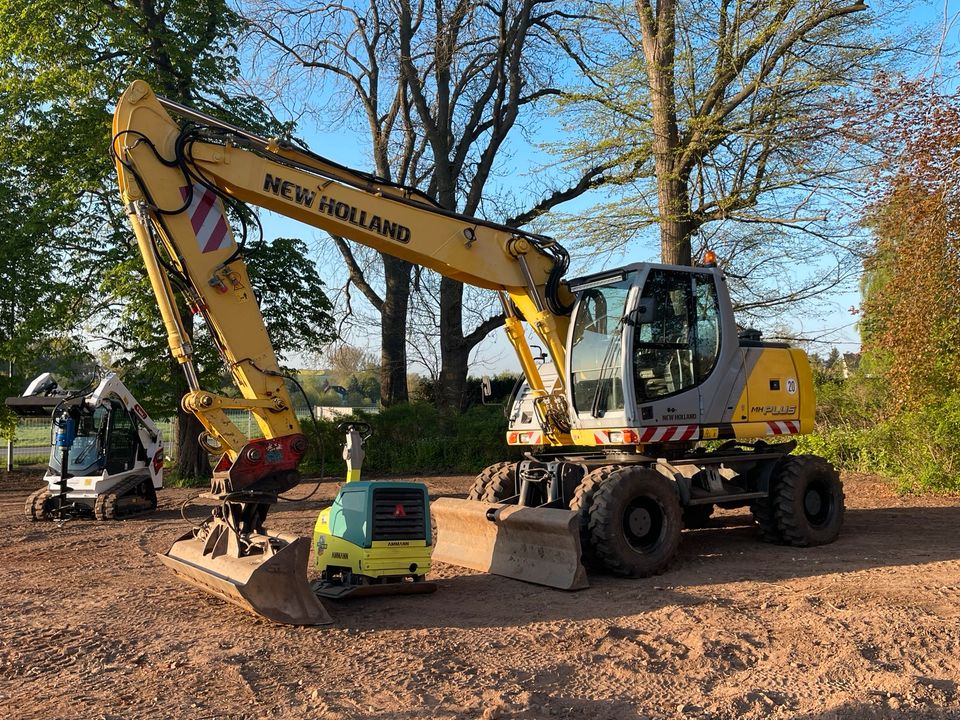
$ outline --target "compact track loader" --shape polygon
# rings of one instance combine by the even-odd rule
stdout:
[[[526,379],[513,407],[506,441],[525,450],[523,462],[495,464],[479,475],[467,500],[440,498],[430,508],[439,532],[432,558],[569,590],[587,586],[583,562],[622,575],[640,577],[664,571],[676,553],[683,525],[705,521],[714,506],[749,505],[764,537],[797,545],[828,543],[837,536],[843,516],[843,494],[837,472],[820,458],[793,455],[790,437],[813,428],[814,400],[809,363],[802,352],[737,330],[723,273],[710,258],[696,268],[638,263],[572,280],[564,279],[570,256],[554,239],[445,209],[421,191],[334,163],[302,146],[257,135],[155,95],[147,84],[138,80],[123,93],[114,115],[114,149],[120,189],[166,328],[171,351],[184,370],[190,390],[182,402],[205,425],[205,445],[220,455],[210,493],[223,503],[202,528],[173,547],[164,561],[192,582],[275,619],[300,624],[330,620],[305,584],[307,541],[267,532],[263,525],[270,505],[298,480],[296,467],[307,450],[248,279],[242,245],[233,237],[226,206],[251,203],[497,294],[503,310],[505,330]],[[206,322],[242,397],[224,397],[199,388],[191,345],[174,301],[174,287]],[[247,439],[223,412],[229,407],[250,410],[264,434],[263,440]],[[537,336],[550,361],[538,364],[525,337],[525,325]],[[270,612],[282,597],[297,598],[297,612]],[[250,586],[273,590],[258,602],[241,593]],[[372,493],[355,493],[365,512],[377,503]],[[342,505],[327,518],[343,517]]]
[[[25,514],[29,520],[62,520],[90,516],[99,520],[125,519],[150,512],[158,505],[156,491],[162,487],[164,457],[161,432],[115,374],[108,374],[92,392],[70,392],[61,390],[50,373],[43,373],[32,382],[21,396],[6,398],[6,405],[19,415],[29,417],[46,416],[52,418],[50,459],[43,479],[46,485],[30,495],[26,501]]]

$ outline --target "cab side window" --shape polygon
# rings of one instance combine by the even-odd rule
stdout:
[[[634,334],[634,376],[637,399],[641,403],[674,394],[695,386],[697,382],[694,363],[695,333],[693,291],[690,273],[661,270],[650,270],[640,300],[641,306],[649,310],[639,317]]]
[[[693,275],[693,290],[695,305],[695,328],[694,365],[696,378],[698,383],[706,379],[715,367],[721,346],[721,329],[719,305],[715,281],[712,275]]]

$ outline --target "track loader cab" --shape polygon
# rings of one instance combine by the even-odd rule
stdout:
[[[67,473],[71,476],[87,476],[100,475],[105,471],[111,475],[131,470],[138,461],[143,465],[146,461],[146,449],[139,443],[135,422],[128,411],[117,401],[112,400],[92,410],[82,406],[76,426],[76,434],[68,459]],[[52,447],[48,465],[51,472],[59,476],[62,470],[62,454],[55,443]]]

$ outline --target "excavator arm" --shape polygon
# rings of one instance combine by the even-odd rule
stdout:
[[[200,442],[210,453],[221,453],[211,484],[211,496],[222,503],[205,523],[179,539],[160,560],[189,583],[278,622],[317,625],[331,620],[306,583],[308,540],[265,530],[263,524],[271,504],[298,481],[297,467],[307,448],[251,285],[244,259],[245,232],[235,237],[230,216],[244,228],[250,214],[245,204],[256,205],[426,267],[460,281],[499,293],[508,337],[517,352],[546,437],[554,446],[571,444],[564,386],[547,388],[524,336],[523,319],[540,339],[558,369],[563,367],[572,295],[561,280],[570,258],[554,240],[441,208],[425,194],[337,164],[294,144],[264,138],[156,96],[146,82],[136,81],[124,92],[115,110],[113,148],[121,194],[160,309],[172,354],[184,369],[188,386],[182,407],[198,416],[205,429]],[[178,296],[192,314],[203,317],[241,395],[237,399],[200,388],[192,346]],[[228,409],[245,409],[255,416],[264,437],[250,440],[229,418]]]
[[[560,281],[569,261],[566,252],[552,239],[442,209],[423,193],[345,167],[289,143],[264,138],[156,96],[145,82],[137,81],[122,95],[114,115],[114,148],[121,191],[162,312],[172,353],[185,368],[190,389],[183,406],[198,415],[209,433],[234,462],[248,442],[223,411],[230,408],[250,409],[267,438],[280,438],[300,431],[249,282],[241,250],[225,213],[225,205],[237,201],[262,207],[428,268],[459,281],[498,292],[504,310],[506,330],[531,388],[543,397],[544,430],[554,445],[570,444],[563,391],[548,393],[525,338],[521,319],[525,319],[547,349],[556,367],[563,367],[571,294]],[[192,350],[174,299],[174,282],[186,297],[192,311],[203,315],[244,399],[223,398],[200,389],[192,365]],[[182,126],[172,119],[168,110],[188,119]]]

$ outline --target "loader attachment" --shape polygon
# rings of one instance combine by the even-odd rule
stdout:
[[[218,530],[215,526],[202,540],[192,532],[181,537],[165,555],[158,555],[161,561],[179,577],[194,586],[253,613],[278,623],[297,625],[319,625],[332,623],[332,619],[309,586],[306,574],[310,544],[308,539],[288,534],[267,532],[257,538],[263,551],[239,555],[232,553],[217,538]],[[219,536],[226,537],[227,529]]]
[[[472,569],[565,590],[583,589],[589,586],[582,563],[578,513],[561,509],[524,507],[450,498],[438,498],[431,504],[431,512],[437,523],[437,540],[432,559]]]

